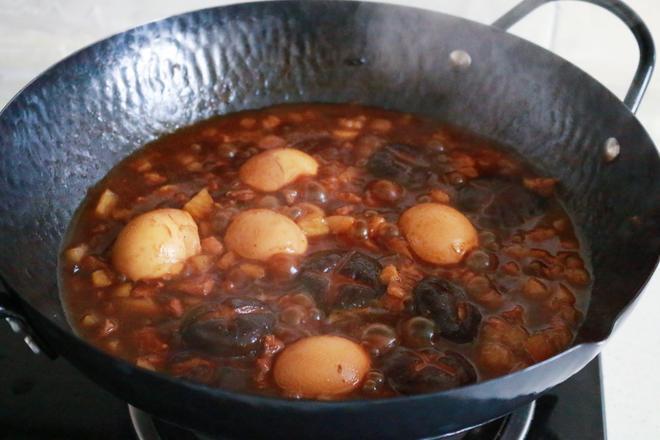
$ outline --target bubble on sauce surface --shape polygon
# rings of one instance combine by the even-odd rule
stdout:
[[[277,359],[274,369],[274,379],[278,386],[291,396],[307,398],[330,398],[348,393],[358,387],[369,370],[371,365],[370,358],[360,345],[346,338],[330,335],[323,335],[304,338],[287,347]]]
[[[307,239],[304,233],[297,224],[287,217],[283,215],[267,209],[249,209],[238,214],[232,221],[227,229],[225,236],[225,243],[229,249],[246,258],[264,261],[277,254],[303,254],[307,248]]]
[[[478,245],[478,235],[476,229],[462,213],[453,208],[446,205],[435,203],[423,203],[414,206],[405,211],[402,215],[399,222],[400,227],[415,254],[425,261],[442,265],[454,264],[460,262],[466,253]]]
[[[186,259],[199,253],[201,248],[197,225],[191,215],[185,211],[177,209],[157,209],[138,216],[131,220],[120,232],[113,247],[112,256],[112,262],[116,269],[134,281],[157,278],[167,275],[176,275],[182,268],[182,264]]]

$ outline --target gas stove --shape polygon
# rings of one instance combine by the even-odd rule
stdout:
[[[42,440],[111,439],[166,440],[210,440],[209,438],[192,433],[153,417],[116,398],[90,381],[62,358],[51,360],[42,355],[34,355],[8,327],[0,324],[0,439]],[[556,387],[532,404],[516,411],[510,415],[474,429],[444,437],[443,440],[605,440],[600,367],[600,359],[596,359],[580,372],[564,383]]]
[[[427,440],[520,440],[533,438],[530,430],[535,411],[536,403],[534,402],[508,416],[476,428],[463,431],[458,433],[425,439]],[[210,437],[188,431],[153,417],[130,405],[129,412],[138,440],[167,440],[171,439],[182,440],[234,440],[233,438],[223,437]]]

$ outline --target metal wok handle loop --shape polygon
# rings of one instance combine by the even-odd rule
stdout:
[[[636,40],[639,48],[639,59],[637,68],[631,84],[623,101],[632,113],[636,112],[647,88],[653,72],[655,61],[655,50],[653,41],[650,31],[640,17],[630,8],[619,0],[578,0],[597,5],[607,10],[619,18],[629,28]],[[495,21],[491,26],[506,30],[533,11],[544,4],[560,0],[524,0]]]
[[[5,320],[13,332],[21,336],[24,342],[34,354],[39,354],[43,353],[52,359],[57,357],[54,351],[46,348],[44,344],[34,332],[26,319],[20,311],[19,307],[11,296],[10,290],[4,280],[0,277],[0,321]]]

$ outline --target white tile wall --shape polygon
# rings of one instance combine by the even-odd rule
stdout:
[[[10,99],[26,82],[53,63],[75,50],[106,36],[145,22],[193,9],[234,2],[201,0],[144,0],[137,2],[131,0],[99,1],[71,0],[0,0],[0,106]],[[610,341],[603,354],[608,435],[610,439],[660,439],[660,378],[656,366],[660,359],[660,276],[656,274],[634,312]],[[622,98],[636,65],[637,47],[625,27],[599,8],[578,2],[567,2],[560,5],[547,5],[513,28],[514,32],[554,51],[581,67]],[[518,1],[512,0],[385,0],[387,1],[443,11],[489,23]],[[656,142],[660,141],[660,80],[655,79],[637,115]],[[660,36],[660,0],[627,0],[629,4],[643,17],[653,32]]]

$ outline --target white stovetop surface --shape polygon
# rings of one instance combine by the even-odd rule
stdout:
[[[75,50],[104,37],[143,23],[190,10],[241,1],[213,0],[142,0],[89,1],[81,0],[0,0],[0,105],[4,105],[25,83],[52,64]],[[603,353],[603,369],[608,438],[613,439],[660,439],[660,377],[655,364],[660,361],[660,274],[656,273],[634,311],[611,339]],[[526,20],[513,28],[514,33],[549,48],[578,65],[598,79],[621,98],[624,94],[637,62],[637,47],[632,37],[624,26],[606,12],[588,4],[571,2],[544,6]],[[380,0],[442,11],[489,23],[519,0]],[[637,115],[656,143],[660,145],[660,79],[656,78],[651,84]],[[627,0],[628,4],[642,16],[660,44],[660,3],[656,0]]]

